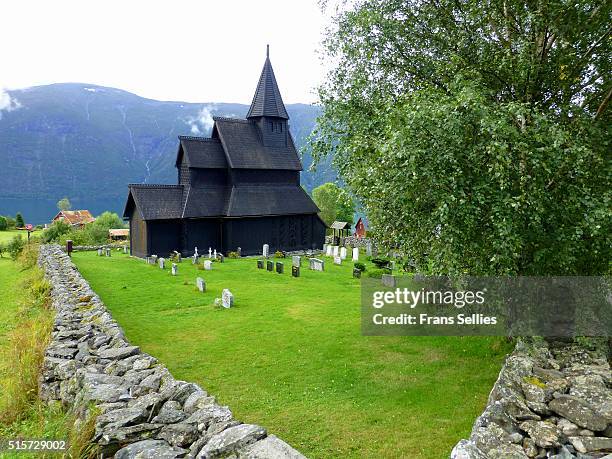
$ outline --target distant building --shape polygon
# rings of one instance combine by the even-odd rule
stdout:
[[[263,244],[268,244],[271,252],[313,249],[321,249],[324,241],[326,226],[318,215],[319,209],[300,185],[300,172],[303,168],[289,130],[289,117],[281,97],[270,61],[267,55],[251,106],[245,119],[215,117],[211,138],[180,136],[175,165],[178,173],[178,185],[130,184],[123,217],[130,221],[130,243],[132,255],[142,257],[154,254],[164,256],[176,250],[191,256],[196,246],[202,254],[211,248],[221,252],[235,251],[239,246],[245,255],[261,253]]]
[[[113,241],[117,241],[126,240],[129,238],[129,229],[109,229],[109,239]]]
[[[72,226],[81,226],[90,223],[96,220],[91,213],[87,210],[62,210],[53,218],[52,222],[63,221],[68,224]]]
[[[355,226],[355,231],[354,235],[358,238],[362,238],[366,236],[366,231],[365,224],[362,218],[361,219],[360,217]]]

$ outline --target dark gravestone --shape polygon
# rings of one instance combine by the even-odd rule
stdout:
[[[267,261],[267,270],[271,272],[274,271],[274,262],[272,261]]]
[[[300,277],[300,267],[298,266],[292,266],[292,276],[295,277]]]
[[[356,278],[361,278],[361,270],[354,268],[353,271],[353,277]]]
[[[281,262],[276,262],[276,272],[280,274],[283,274],[284,272],[284,264]]]
[[[257,268],[260,269],[264,269],[264,264],[263,260],[257,260]]]

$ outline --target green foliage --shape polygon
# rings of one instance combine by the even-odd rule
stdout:
[[[371,259],[371,262],[379,268],[386,268],[389,264],[389,259],[385,257],[376,257]]]
[[[359,262],[355,262],[354,264],[354,268],[357,269],[362,272],[366,271],[366,267],[365,263]]]
[[[0,231],[6,231],[8,228],[8,223],[6,217],[2,216],[0,216]]]
[[[240,258],[238,254],[238,252],[234,251],[230,251],[228,254],[228,258],[235,259]]]
[[[274,255],[275,258],[285,258],[286,256],[284,252],[280,251],[276,251]]]
[[[355,209],[354,201],[346,191],[333,183],[329,182],[315,188],[312,193],[312,197],[320,210],[319,216],[329,225],[335,221],[344,221],[352,223]]]
[[[337,64],[319,93],[325,109],[312,140],[313,155],[320,159],[331,153],[345,183],[362,203],[380,243],[398,248],[421,269],[435,274],[500,274],[583,275],[607,273],[610,255],[612,172],[609,154],[611,148],[609,98],[610,53],[609,26],[612,4],[556,1],[534,2],[411,2],[399,0],[365,0],[345,6],[326,42],[328,56]]]
[[[0,242],[0,258],[2,258],[4,253],[7,251],[6,243]]]
[[[71,226],[67,223],[62,220],[57,220],[50,225],[43,233],[42,237],[42,241],[45,243],[58,242],[60,237],[71,232]]]
[[[6,249],[10,255],[13,260],[16,260],[23,250],[25,245],[25,242],[21,235],[15,235],[7,245]]]
[[[6,219],[7,223],[7,229],[15,229],[15,219],[9,216],[5,216],[4,218]]]
[[[57,206],[58,210],[62,211],[66,210],[70,210],[72,206],[71,203],[67,197],[64,197],[57,202]]]
[[[391,270],[387,269],[377,268],[368,271],[364,274],[368,277],[381,279],[383,274],[391,274]]]
[[[18,212],[15,217],[15,224],[17,228],[22,228],[26,225],[25,224],[22,214]]]

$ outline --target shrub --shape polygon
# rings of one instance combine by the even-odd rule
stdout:
[[[356,262],[355,264],[354,262],[354,268],[357,269],[362,272],[366,271],[366,266],[364,263],[360,262]]]
[[[286,256],[284,252],[280,251],[276,251],[274,257],[277,258],[285,258]]]
[[[7,229],[14,229],[15,227],[15,219],[9,216],[5,216],[7,223]]]
[[[51,225],[43,232],[42,239],[43,243],[59,242],[60,237],[70,232],[71,230],[71,226],[65,222],[58,220]]]
[[[0,216],[0,231],[4,231],[8,229],[8,223],[6,217],[2,216]]]
[[[22,214],[18,212],[16,215],[15,219],[15,223],[16,227],[21,228],[22,228],[26,225],[25,224]]]
[[[389,264],[389,259],[384,257],[379,257],[375,258],[372,258],[371,261],[374,264],[379,268],[381,269],[386,268]]]
[[[13,260],[16,260],[23,250],[25,243],[21,236],[22,235],[15,235],[11,241],[7,244],[7,250]]]
[[[235,259],[239,258],[238,252],[234,251],[230,251],[228,254],[228,258]]]
[[[384,274],[391,274],[391,271],[388,269],[373,269],[367,272],[364,274],[368,277],[373,278],[382,278],[383,273]]]

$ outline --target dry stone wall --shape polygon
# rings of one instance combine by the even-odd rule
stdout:
[[[56,314],[52,339],[46,351],[40,383],[40,397],[49,403],[59,402],[76,413],[83,420],[96,413],[94,442],[99,445],[102,457],[129,458],[213,458],[221,457],[244,458],[305,458],[299,452],[258,425],[244,424],[234,418],[230,409],[217,403],[214,397],[196,384],[175,379],[166,368],[155,359],[127,341],[123,331],[59,245],[45,245],[40,248],[39,262],[52,286],[51,297]]]
[[[612,458],[612,376],[609,363],[609,342],[591,340],[589,344],[532,342],[519,342],[515,350],[507,359],[491,392],[486,409],[476,421],[469,440],[460,440],[451,453],[451,459],[526,459],[530,458],[573,459]]]

